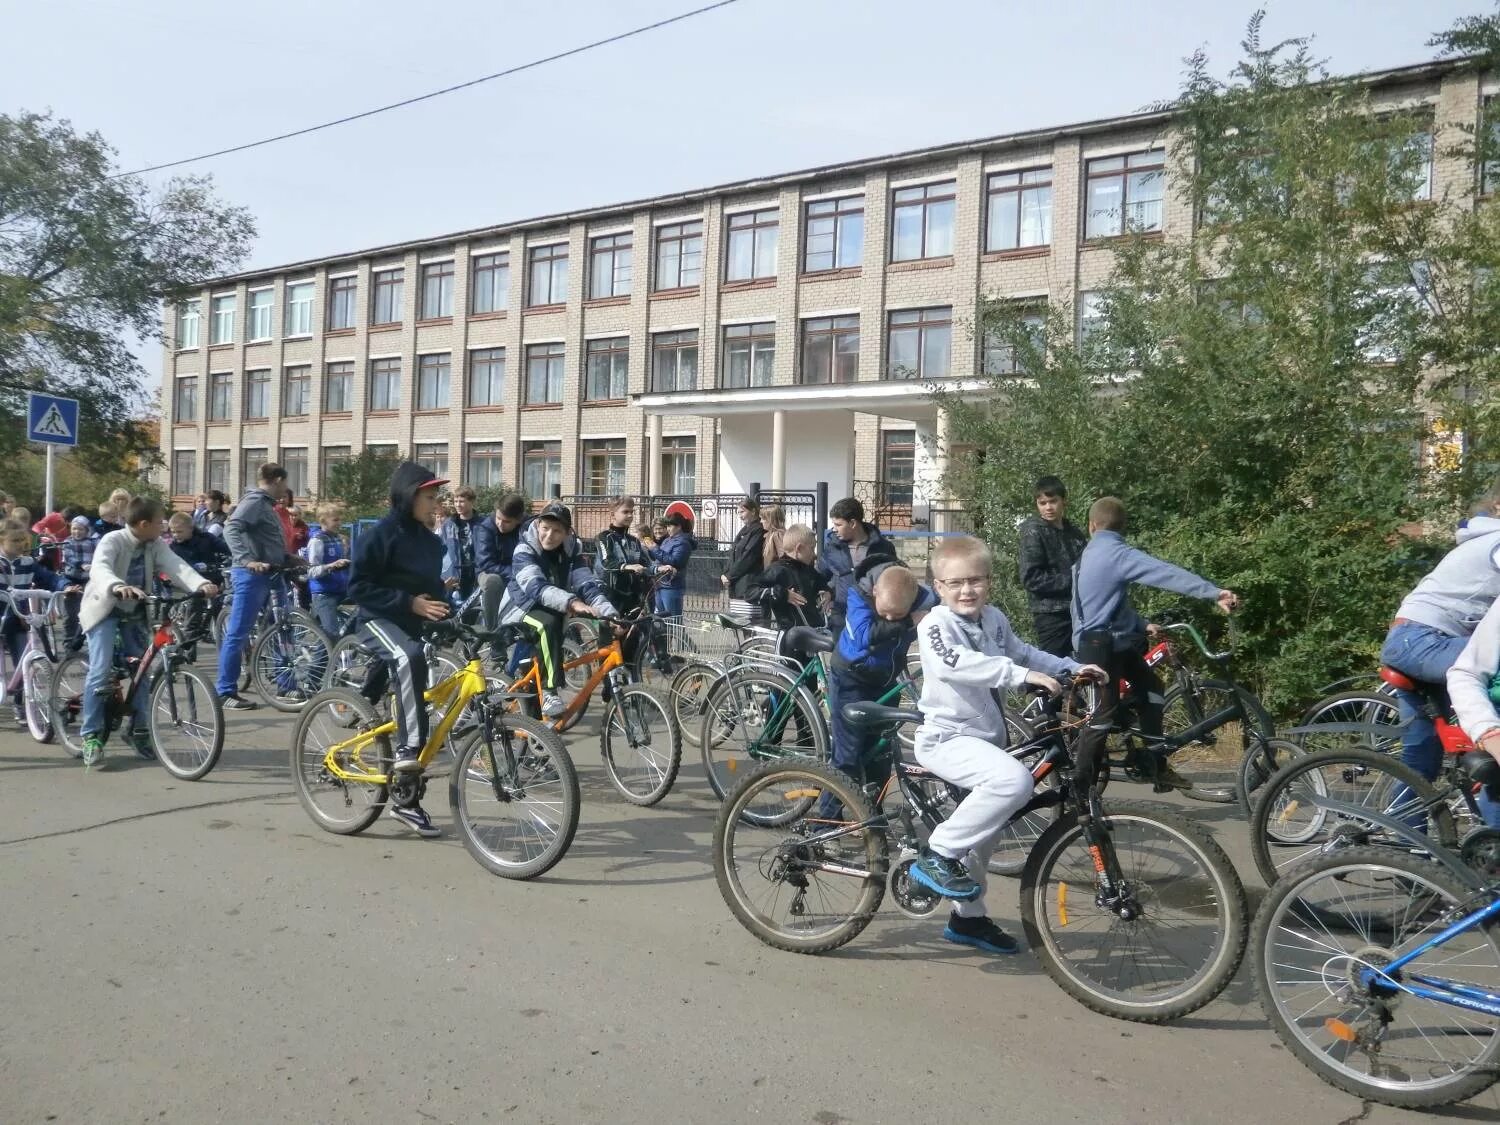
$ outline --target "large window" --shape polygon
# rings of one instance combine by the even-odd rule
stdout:
[[[211,303],[210,345],[231,344],[234,339],[234,324],[237,298],[233,295],[213,296]]]
[[[496,487],[504,484],[503,467],[503,444],[499,442],[469,442],[466,447],[466,461],[464,470],[463,483],[473,488]]]
[[[723,386],[727,388],[768,387],[773,383],[775,359],[775,323],[766,323],[728,326],[724,330],[724,373]]]
[[[915,430],[885,430],[881,434],[879,478],[884,485],[887,502],[892,505],[907,506],[912,505],[915,471]]]
[[[602,299],[629,295],[631,289],[632,267],[632,236],[629,232],[613,235],[596,237],[590,241],[590,267],[589,298]]]
[[[529,270],[528,307],[538,307],[564,304],[567,299],[568,261],[568,245],[564,243],[554,243],[547,245],[529,247],[528,252]]]
[[[198,401],[198,376],[186,376],[177,378],[175,385],[173,415],[174,421],[181,422],[197,421]]]
[[[851,383],[858,379],[860,342],[859,318],[856,314],[836,317],[810,318],[802,322],[802,348],[799,382],[806,384]]]
[[[1480,192],[1487,195],[1495,192],[1500,186],[1500,100],[1493,96],[1487,96],[1483,100],[1479,127],[1480,131],[1476,136],[1482,162],[1480,169]]]
[[[563,396],[565,346],[561,343],[527,345],[527,364],[524,402],[528,404],[561,403]]]
[[[273,333],[274,289],[265,288],[249,292],[247,296],[247,340],[252,342],[271,339]]]
[[[226,421],[230,418],[232,407],[232,375],[228,373],[211,373],[209,377],[209,398],[207,419],[211,422],[218,421]]]
[[[384,358],[370,361],[370,369],[368,407],[369,411],[397,411],[400,406],[401,359],[397,358]]]
[[[694,330],[658,334],[653,339],[652,368],[652,391],[657,393],[697,389],[698,332]]]
[[[1078,310],[1078,343],[1080,347],[1086,344],[1090,338],[1106,327],[1107,323],[1104,294],[1098,291],[1084,291],[1079,293]]]
[[[230,489],[230,468],[231,454],[228,449],[209,449],[206,456],[204,490],[209,491],[216,490],[227,494]]]
[[[440,443],[419,443],[414,446],[412,459],[419,465],[431,471],[437,478],[448,479],[448,446],[446,442]]]
[[[986,250],[992,252],[1047,246],[1051,244],[1052,206],[1052,169],[1048,167],[1014,172],[997,172],[988,177],[986,228]]]
[[[174,450],[172,460],[172,491],[174,495],[188,495],[196,492],[196,450]]]
[[[953,231],[955,204],[955,182],[948,182],[896,189],[893,193],[891,260],[897,262],[951,256],[953,252]]]
[[[338,465],[348,461],[352,458],[352,447],[347,445],[336,445],[322,447],[320,462],[320,492],[326,494],[329,489],[329,482],[334,468]]]
[[[350,275],[330,279],[329,284],[327,319],[327,327],[329,331],[349,330],[355,327],[357,293],[357,276]]]
[[[472,259],[471,314],[478,315],[505,311],[508,301],[509,275],[509,253],[496,253],[477,256]]]
[[[404,290],[404,267],[378,271],[372,275],[373,296],[371,324],[375,326],[395,324],[401,322]]]
[[[777,252],[779,225],[779,211],[774,208],[731,214],[727,220],[726,280],[731,282],[775,277],[777,268]]]
[[[504,402],[504,384],[506,363],[505,348],[492,348],[469,351],[469,376],[467,405],[471,407],[489,407],[502,406]]]
[[[950,371],[951,347],[951,307],[893,311],[889,317],[887,379],[933,379],[947,377]]]
[[[308,448],[304,447],[282,447],[279,464],[285,469],[287,474],[286,483],[295,498],[305,498],[308,487]]]
[[[180,302],[177,312],[177,323],[176,346],[180,349],[198,348],[201,311],[201,299],[193,299]]]
[[[988,332],[984,337],[981,368],[984,375],[997,376],[1027,373],[1025,363],[1017,354],[1017,350],[1011,338]],[[1032,345],[1040,351],[1043,344],[1045,328],[1045,311],[1040,308],[1026,311],[1021,318],[1020,323]]]
[[[418,361],[416,410],[446,410],[451,400],[449,394],[451,361],[449,352],[419,356]]]
[[[326,363],[324,386],[324,411],[330,413],[352,412],[353,394],[354,363],[350,360]]]
[[[1085,239],[1113,237],[1129,233],[1157,232],[1163,229],[1165,186],[1165,156],[1163,150],[1154,149],[1132,154],[1091,159],[1086,162],[1085,215]]]
[[[304,365],[285,367],[282,409],[282,415],[290,417],[308,415],[311,411],[311,367]]]
[[[284,336],[291,337],[311,335],[313,328],[313,308],[314,282],[304,282],[287,286],[287,299],[286,322]]]
[[[250,447],[242,450],[242,472],[240,486],[242,490],[255,486],[258,482],[258,477],[260,466],[269,460],[269,450],[265,447]]]
[[[267,369],[246,371],[245,378],[245,388],[244,417],[246,421],[263,420],[269,417],[271,372]]]
[[[421,282],[419,319],[425,320],[452,317],[453,308],[454,264],[450,261],[427,263],[420,265]]]
[[[522,487],[526,495],[534,500],[549,500],[561,486],[561,443],[557,440],[522,443]]]
[[[622,494],[626,488],[626,439],[622,437],[584,440],[582,444],[581,488],[582,494],[596,496],[613,496]]]
[[[628,366],[629,342],[627,337],[588,340],[584,393],[584,401],[616,401],[626,399],[628,391]]]
[[[862,263],[864,226],[864,196],[852,196],[838,199],[809,202],[805,209],[804,271],[808,273],[857,267]]]
[[[1396,192],[1414,201],[1429,200],[1432,196],[1433,172],[1433,134],[1430,126],[1416,132],[1394,146],[1391,158],[1392,170],[1398,173],[1399,186]]]
[[[696,436],[665,436],[661,444],[661,487],[667,495],[685,496],[696,494]]]
[[[700,284],[702,268],[703,226],[701,219],[687,222],[664,225],[656,228],[656,242],[654,287],[657,291],[696,287]]]

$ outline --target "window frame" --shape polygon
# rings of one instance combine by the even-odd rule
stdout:
[[[175,332],[176,349],[180,351],[198,349],[201,336],[201,298],[190,298],[179,302],[177,308]],[[191,332],[186,331],[191,325]]]
[[[915,429],[881,429],[877,450],[878,476],[887,504],[898,507],[910,507],[914,501],[917,440]],[[903,459],[909,456],[911,468],[909,481],[900,483],[892,472],[891,453],[899,453]],[[891,441],[893,437],[904,440]]]
[[[308,494],[309,447],[303,446],[280,446],[278,463],[286,472],[286,483],[295,498],[305,499]]]
[[[173,495],[192,495],[199,491],[196,486],[197,478],[197,449],[174,449],[172,453],[171,482]],[[183,457],[187,459],[186,482],[182,480]]]
[[[283,417],[306,417],[312,413],[312,368],[309,363],[283,366],[282,411]],[[294,387],[300,386],[298,395],[294,396]],[[298,404],[299,398],[302,409],[294,409]]]
[[[404,266],[396,266],[372,272],[370,325],[371,329],[399,326],[404,315]],[[380,320],[382,303],[389,306],[388,310],[396,319]]]
[[[358,277],[351,274],[328,279],[328,305],[325,313],[326,331],[330,332],[353,331],[357,325]],[[348,323],[338,322],[339,314],[343,314]]]
[[[469,441],[464,444],[464,483],[476,488],[487,487],[500,487],[505,484],[503,458],[505,442],[501,441]],[[477,472],[477,465],[482,462],[487,466],[484,473]],[[476,447],[482,447],[477,454]]]
[[[268,421],[270,416],[271,382],[271,368],[257,368],[244,371],[243,388],[242,418],[244,422]],[[260,399],[261,411],[255,414],[253,402],[254,397]]]
[[[562,341],[525,344],[525,381],[523,387],[523,406],[548,406],[559,405],[563,403],[566,367],[566,346]],[[539,362],[544,365],[542,394],[550,397],[533,398],[534,367]],[[551,397],[554,391],[555,383],[555,397]]]
[[[316,282],[309,280],[286,284],[285,324],[282,338],[301,338],[313,335],[313,312],[316,295]],[[296,295],[303,290],[307,291],[306,299],[302,300]]]
[[[652,292],[659,293],[689,291],[701,288],[703,268],[704,236],[704,220],[700,217],[656,226],[653,230],[652,277]],[[675,247],[675,274],[672,278],[674,284],[664,284],[665,268],[665,251],[669,245]],[[690,267],[683,266],[689,258],[696,258],[696,264]],[[686,252],[689,244],[697,244],[691,254]],[[692,281],[685,280],[690,272]]]
[[[1127,152],[1084,158],[1084,175],[1080,193],[1083,212],[1081,226],[1083,243],[1093,243],[1135,235],[1154,235],[1163,233],[1165,229],[1167,191],[1166,174],[1166,152],[1164,148],[1148,147]],[[1129,188],[1131,176],[1155,172],[1160,177],[1161,193],[1157,203],[1160,208],[1161,221],[1156,227],[1144,229],[1129,229],[1126,218],[1132,205]],[[1113,179],[1120,180],[1119,213],[1118,229],[1104,233],[1090,233],[1090,191],[1094,182]],[[1156,157],[1153,164],[1132,165],[1131,161],[1136,157]],[[1096,165],[1119,160],[1119,167],[1095,171]]]
[[[829,385],[853,383],[859,380],[859,355],[861,340],[860,318],[858,314],[844,314],[836,316],[804,318],[801,322],[800,341],[801,354],[799,358],[797,377],[799,385]],[[811,379],[807,377],[809,356],[813,354],[813,345],[824,338],[828,338],[828,363],[826,379]],[[854,377],[845,381],[837,378],[840,338],[846,339],[852,331],[854,342]]]
[[[777,276],[777,261],[779,250],[780,209],[776,206],[729,213],[724,217],[724,279],[726,284],[746,284],[759,281],[774,280]],[[749,241],[749,272],[741,276],[735,275],[736,246],[743,243],[747,237]],[[765,230],[770,232],[767,242],[763,245],[762,234]],[[762,261],[764,255],[770,261]]]
[[[275,291],[273,285],[247,291],[246,343],[266,342],[274,339]],[[264,319],[264,333],[256,334],[257,321]],[[259,301],[263,294],[267,299],[263,302]]]
[[[232,344],[235,340],[234,327],[237,310],[237,294],[222,294],[210,297],[210,346],[219,346]],[[220,306],[227,301],[227,318]]]
[[[701,345],[700,335],[697,329],[682,330],[656,333],[651,337],[651,356],[650,383],[652,393],[673,393],[697,390],[700,371]],[[659,384],[659,364],[663,356],[668,352],[672,353],[673,375],[673,386],[664,390]],[[693,352],[693,370],[691,386],[680,386],[682,371],[683,353],[689,350]]]
[[[340,414],[351,413],[353,408],[353,382],[356,364],[352,359],[341,361],[325,361],[323,377],[322,409],[325,414]],[[331,392],[335,385],[341,385],[343,405],[333,406]]]
[[[368,360],[367,393],[367,413],[394,413],[399,411],[401,404],[402,359],[398,357],[383,357]],[[384,393],[378,397],[384,404],[377,404],[376,385],[381,387]]]
[[[207,422],[229,422],[233,414],[233,372],[211,372],[208,377],[208,400],[205,417]],[[221,402],[223,407],[215,409]]]
[[[633,231],[594,236],[589,239],[589,264],[588,299],[592,301],[610,300],[630,296],[633,277]],[[599,292],[600,278],[608,278],[607,292]],[[607,268],[601,269],[602,259],[607,259]]]
[[[195,374],[176,376],[174,380],[173,415],[173,422],[198,422],[198,390],[199,376]],[[186,390],[189,410],[183,411],[184,390]]]
[[[981,333],[980,344],[980,374],[985,377],[1026,376],[1031,374],[1020,365],[1013,345],[996,339],[992,333]],[[1031,325],[1034,335],[1040,337],[1039,343],[1045,348],[1045,334],[1047,323],[1047,307],[1045,301],[1039,300],[1020,300],[1015,303],[1023,324]],[[1007,358],[1000,358],[1003,352]],[[992,357],[995,361],[992,367]]]
[[[319,461],[319,492],[327,492],[329,485],[329,474],[334,467],[353,458],[353,446],[348,444],[321,446]]]
[[[527,246],[526,250],[527,258],[527,285],[526,296],[528,309],[554,308],[564,306],[567,300],[569,263],[569,244],[564,241]],[[543,300],[537,300],[538,269],[541,265],[546,267],[546,289]]]
[[[586,340],[582,393],[582,401],[593,404],[622,402],[627,400],[629,391],[629,336],[623,335]],[[608,394],[600,395],[594,393],[595,359],[607,360],[608,370],[606,377]],[[611,393],[618,388],[619,394]]]
[[[954,257],[957,189],[956,178],[925,183],[892,187],[890,199],[890,234],[889,261],[893,264],[944,259]],[[913,256],[898,256],[897,245],[900,229],[900,211],[918,209],[921,215],[921,235],[919,253]],[[946,205],[947,225],[947,249],[940,253],[932,253],[930,245],[935,228],[933,220],[933,207]],[[920,191],[920,198],[899,198]]]
[[[580,454],[579,495],[596,496],[613,496],[622,494],[627,491],[626,482],[628,471],[627,439],[623,436],[606,438],[585,438],[579,442]],[[601,456],[605,461],[600,478],[600,482],[596,488],[595,473],[591,463]]]
[[[665,435],[661,440],[659,451],[661,487],[670,495],[697,495],[697,465],[698,439],[696,435]],[[692,468],[690,477],[682,472],[679,462],[690,457]],[[685,478],[690,482],[686,487],[682,483]]]
[[[510,264],[509,250],[476,255],[470,259],[470,269],[471,285],[469,299],[471,316],[489,316],[502,314],[507,310],[509,298]],[[493,303],[493,307],[480,308],[482,294]]]
[[[241,451],[241,490],[247,489],[257,482],[259,466],[270,461],[270,452],[269,447],[243,447]]]
[[[204,468],[204,492],[216,490],[228,494],[230,491],[230,476],[232,468],[231,449],[206,449]],[[215,483],[215,465],[222,467],[222,483]]]
[[[522,442],[520,476],[523,491],[533,500],[552,500],[554,486],[560,489],[562,482],[562,442],[558,439],[539,439]],[[534,490],[530,484],[528,471],[537,461],[542,463],[542,479],[540,491]]]
[[[776,322],[768,321],[723,326],[721,332],[721,389],[751,389],[775,386]],[[746,382],[735,381],[734,372],[736,352],[746,352],[745,362]],[[755,382],[757,362],[769,349],[769,369],[764,382]]]
[[[505,381],[507,373],[506,347],[470,349],[467,354],[468,374],[465,390],[466,408],[488,408],[503,407],[505,399]],[[476,373],[477,367],[481,364],[485,366],[486,386],[494,395],[483,402],[475,401]],[[496,378],[495,367],[498,367],[498,382]]]
[[[1055,178],[1054,168],[1050,164],[1017,169],[998,170],[987,173],[985,180],[985,252],[1003,254],[1050,249],[1052,242],[1052,218]],[[1046,194],[1043,223],[1044,235],[1041,241],[1028,242],[1023,240],[1026,195],[1044,190]],[[995,246],[996,218],[997,205],[1003,200],[1014,209],[1015,245]],[[1027,177],[1040,175],[1046,178],[1028,182]],[[1014,183],[999,183],[1013,177]]]
[[[863,194],[838,197],[834,199],[805,201],[803,216],[803,250],[802,273],[811,275],[836,272],[841,270],[861,268],[864,254],[866,200]],[[811,261],[813,238],[823,236],[812,231],[813,222],[832,219],[830,261],[828,266],[814,266]],[[853,265],[839,264],[846,241],[845,220],[855,218],[859,220],[858,250]],[[814,208],[832,208],[814,215]],[[855,203],[855,207],[845,208],[846,203]]]
[[[455,289],[455,261],[451,258],[444,260],[419,263],[418,321],[452,320],[453,312],[453,301]],[[433,308],[430,300],[435,296],[437,308]],[[434,281],[436,285],[436,292],[432,292]]]
[[[921,308],[889,310],[887,314],[886,327],[886,364],[882,375],[884,380],[920,382],[950,377],[952,369],[952,332],[953,322],[951,306],[930,306]],[[916,331],[918,363],[912,374],[900,375],[893,373],[894,336],[898,332]],[[944,329],[947,334],[947,369],[939,375],[927,372],[928,332]]]
[[[451,376],[452,358],[450,352],[437,352],[417,355],[416,397],[414,403],[414,409],[419,412],[440,412],[449,410],[451,401]],[[441,381],[436,386],[436,394],[428,395],[428,380],[437,378],[440,373]],[[424,398],[433,400],[424,405]]]
[[[412,460],[433,473],[436,478],[449,479],[449,443],[446,441],[414,443],[412,447]]]

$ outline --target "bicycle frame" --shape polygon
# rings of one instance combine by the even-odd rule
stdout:
[[[567,725],[576,713],[587,705],[593,693],[611,671],[625,665],[619,639],[615,637],[606,647],[589,651],[570,661],[564,661],[559,670],[566,672],[591,664],[600,664],[560,715],[550,721],[551,725],[559,729]],[[517,680],[512,683],[509,690],[535,696],[539,700],[544,688],[542,681],[540,664],[533,659],[531,667]]]
[[[1457,936],[1500,919],[1500,897],[1496,897],[1488,906],[1459,920],[1415,949],[1389,963],[1383,968],[1366,965],[1359,970],[1360,983],[1366,988],[1377,986],[1411,994],[1421,998],[1492,1016],[1500,1016],[1500,994],[1460,982],[1420,974],[1412,975],[1410,982],[1398,980],[1395,975],[1420,956],[1443,945]]]

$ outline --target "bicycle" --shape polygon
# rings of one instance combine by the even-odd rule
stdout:
[[[273,578],[273,589],[253,629],[246,662],[250,685],[272,708],[285,713],[296,713],[304,707],[308,699],[323,687],[333,643],[309,613],[295,607],[285,576],[298,568],[287,566],[276,566],[265,572]]]
[[[674,709],[684,741],[693,746],[699,746],[699,729],[708,690],[720,680],[733,662],[765,662],[781,664],[776,652],[776,636],[775,631],[748,625],[737,619],[721,613],[714,616],[704,627],[715,624],[734,635],[734,645],[728,654],[715,658],[699,656],[686,662],[674,672],[668,688],[668,695]]]
[[[21,656],[8,675],[2,677],[5,695],[8,699],[19,689],[22,694],[22,706],[27,728],[34,740],[43,744],[51,743],[55,737],[49,707],[51,686],[58,663],[53,634],[56,601],[70,592],[23,588],[0,591],[0,601],[4,607],[0,614],[1,623],[13,614],[25,621],[27,629],[25,646]]]
[[[1204,830],[1182,816],[1149,804],[1115,803],[1105,810],[1092,779],[1076,777],[1068,734],[1078,724],[1065,711],[1077,693],[1070,683],[1063,697],[1049,703],[1035,738],[1010,753],[1033,762],[1033,778],[1056,777],[1056,787],[1036,793],[1022,812],[1053,806],[1061,812],[1032,845],[1021,881],[1021,912],[1026,938],[1050,978],[1092,1011],[1138,1022],[1164,1022],[1203,1007],[1227,986],[1241,961],[1247,936],[1245,892],[1230,861]],[[718,812],[713,842],[715,873],[722,896],[737,920],[768,946],[793,952],[822,953],[845,945],[868,926],[888,889],[899,910],[911,917],[931,916],[943,902],[909,877],[922,839],[941,821],[946,782],[896,755],[890,779],[870,797],[841,773],[809,760],[769,761],[741,779]],[[852,703],[844,709],[849,721],[886,728],[922,721],[919,712]],[[826,794],[842,804],[843,820],[830,820],[815,813]],[[764,905],[749,889],[753,879],[769,886]],[[884,807],[893,792],[904,798],[893,814]],[[1201,938],[1201,952],[1184,949]]]
[[[289,755],[298,799],[314,822],[330,833],[354,836],[373,824],[389,801],[406,804],[421,800],[427,786],[428,768],[451,737],[457,739],[456,763],[449,776],[449,802],[466,849],[483,868],[506,879],[533,879],[547,872],[566,854],[578,827],[580,799],[576,770],[560,738],[548,726],[513,711],[514,698],[487,683],[479,652],[494,637],[457,621],[431,623],[424,632],[438,640],[455,640],[464,656],[463,666],[428,689],[424,698],[438,713],[419,755],[421,772],[395,773],[391,770],[396,722],[379,714],[361,694],[346,687],[332,687],[316,694],[300,714]]]
[[[211,611],[201,594],[182,597],[148,596],[143,600],[151,637],[143,655],[114,665],[112,682],[105,686],[105,729],[98,734],[104,743],[130,712],[137,691],[148,690],[148,732],[157,761],[176,779],[197,782],[211,772],[222,754],[225,727],[221,703],[210,679],[190,663],[184,650],[201,641],[209,632]],[[88,669],[87,650],[65,657],[54,673],[49,707],[53,727],[66,750],[75,758],[83,757],[82,716]],[[181,602],[195,602],[198,610],[185,624],[173,619],[171,609]]]

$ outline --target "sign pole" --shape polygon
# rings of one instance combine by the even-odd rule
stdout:
[[[54,445],[49,443],[46,447],[45,482],[44,516],[53,511],[54,482]]]

